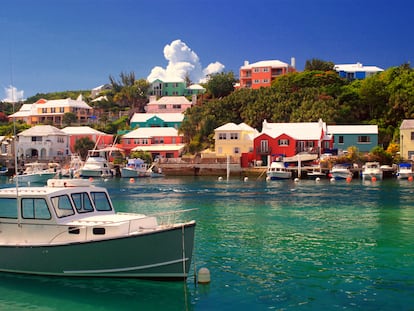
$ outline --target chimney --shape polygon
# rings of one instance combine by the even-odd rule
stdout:
[[[295,57],[291,57],[291,66],[292,68],[296,68],[296,62]]]
[[[245,60],[244,62],[244,66],[248,66],[249,65],[249,61]]]
[[[156,100],[156,96],[155,95],[151,95],[149,98],[149,103],[155,102]]]

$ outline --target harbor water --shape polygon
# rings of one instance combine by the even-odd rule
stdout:
[[[331,182],[327,179],[317,182],[308,180],[267,182],[263,180],[236,178],[219,180],[215,177],[186,177],[144,178],[132,182],[128,179],[94,179],[93,184],[107,186],[118,212],[154,213],[194,209],[179,216],[197,221],[194,260],[190,277],[184,282],[160,282],[125,279],[93,279],[22,276],[0,273],[0,310],[248,310],[414,310],[414,182],[402,180]],[[197,271],[203,267],[210,271],[211,282],[207,284],[196,283]],[[0,186],[11,186],[3,178]]]

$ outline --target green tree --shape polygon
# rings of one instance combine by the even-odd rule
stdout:
[[[332,71],[334,67],[334,63],[330,61],[325,61],[320,59],[314,58],[310,60],[308,60],[306,61],[304,70],[307,71],[312,71],[316,70],[321,71]]]
[[[76,152],[80,155],[83,160],[85,160],[87,156],[89,150],[93,150],[93,149],[95,146],[95,142],[90,139],[91,138],[85,137],[83,137],[75,141],[74,148],[75,152]]]
[[[62,120],[64,124],[68,125],[69,127],[73,122],[74,124],[77,120],[77,118],[75,114],[71,112],[68,112],[64,113]]]
[[[237,80],[235,79],[234,74],[233,72],[221,72],[223,73],[219,73],[211,75],[210,75],[206,84],[206,89],[208,93],[210,93],[213,98],[217,98],[224,97],[232,93],[234,89],[234,85]]]
[[[109,79],[112,86],[113,97],[113,101],[119,103],[121,108],[133,108],[140,112],[145,112],[145,106],[147,102],[147,95],[149,87],[149,83],[144,79],[136,80],[135,78],[135,74],[132,72],[128,74],[126,73],[120,73],[120,80],[117,80],[110,75]]]

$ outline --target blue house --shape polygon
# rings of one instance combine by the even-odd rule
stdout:
[[[364,66],[360,63],[355,63],[357,64],[339,64],[334,66],[334,70],[337,71],[340,77],[343,78],[350,80],[360,79],[364,79],[371,76],[383,71],[385,70],[375,66]]]
[[[353,146],[357,147],[360,152],[370,152],[372,148],[378,145],[378,125],[327,125],[327,131],[328,135],[332,136],[333,145],[333,149],[338,150],[338,154],[340,154],[347,150],[349,147]]]

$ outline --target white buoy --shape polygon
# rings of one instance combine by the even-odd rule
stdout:
[[[223,179],[224,178],[220,176],[219,178],[218,176],[218,181],[222,181]]]
[[[198,283],[205,284],[210,283],[210,271],[206,268],[202,267],[204,268],[200,268],[198,274]]]
[[[332,177],[330,180],[331,182],[335,182],[335,178]]]
[[[270,181],[271,179],[271,178],[267,176],[266,179],[266,181]]]
[[[318,176],[315,180],[316,182],[320,182],[320,178]]]
[[[247,182],[248,181],[248,177],[244,177],[244,182]]]
[[[295,177],[294,182],[299,182],[299,178],[296,178]]]

